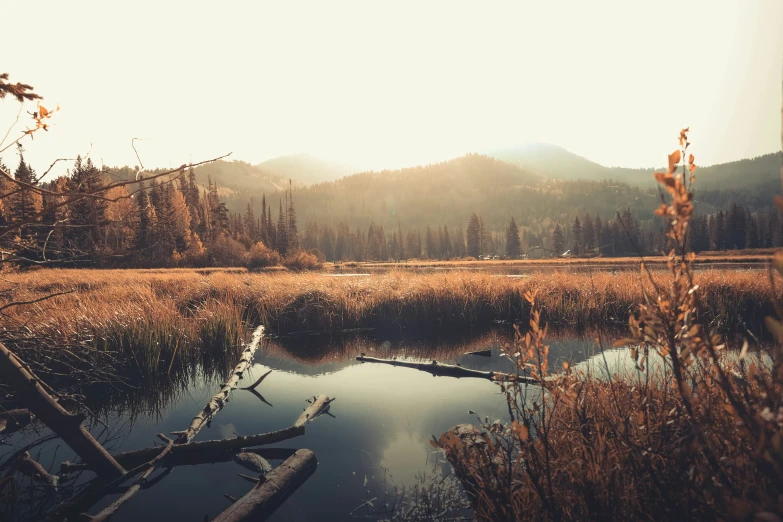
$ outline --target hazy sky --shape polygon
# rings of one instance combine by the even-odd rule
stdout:
[[[682,126],[690,125],[698,162],[711,164],[780,150],[783,53],[783,0],[628,1],[410,2],[278,2],[147,2],[13,2],[0,0],[3,46],[0,56],[0,71],[33,85],[49,106],[62,105],[51,132],[26,142],[27,154],[41,172],[53,158],[90,152],[96,162],[136,165],[130,138],[147,138],[137,145],[146,166],[173,166],[233,151],[233,158],[255,163],[279,155],[302,152],[367,168],[403,167],[531,141],[551,142],[605,165],[642,166],[663,164]],[[10,99],[0,103],[0,136],[15,117],[19,105]],[[6,163],[15,165],[13,154],[5,153]]]

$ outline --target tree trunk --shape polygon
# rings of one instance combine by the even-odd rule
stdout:
[[[0,342],[0,375],[13,386],[30,411],[63,440],[84,461],[102,478],[109,480],[116,478],[124,474],[125,470],[94,438],[82,425],[83,416],[70,414],[48,394],[37,377],[24,368],[18,358]]]
[[[536,384],[536,380],[528,377],[498,372],[473,370],[459,366],[437,363],[435,360],[430,363],[420,363],[390,359],[383,359],[364,356],[356,356],[356,360],[363,362],[381,363],[390,365],[415,369],[429,373],[435,376],[446,376],[458,378],[464,377],[471,378],[481,378],[493,381],[518,382],[532,384]]]
[[[0,434],[4,435],[16,432],[32,422],[32,415],[28,409],[15,409],[13,410],[8,410],[0,413]]]
[[[264,326],[259,326],[254,332],[251,341],[244,350],[239,361],[230,377],[223,386],[219,393],[212,397],[208,404],[194,417],[189,426],[176,440],[177,445],[188,443],[194,438],[204,425],[208,423],[222,408],[228,402],[231,391],[236,387],[244,372],[250,365],[256,350],[263,336]]]
[[[309,407],[302,413],[295,423],[294,426],[298,427],[303,426],[309,422],[310,422],[319,416],[329,411],[330,405],[335,399],[330,399],[325,394],[317,397],[313,396],[313,401]]]
[[[165,465],[172,466],[213,462],[228,461],[240,450],[251,447],[272,444],[304,435],[306,429],[302,426],[293,426],[279,431],[228,439],[194,442],[179,445],[175,444],[173,448],[166,458]],[[147,462],[156,456],[160,452],[160,447],[153,447],[116,454],[113,458],[127,466],[134,466]],[[267,458],[277,458],[274,452],[285,454],[288,450],[283,449],[279,450],[270,449],[266,452],[259,450],[259,454]],[[69,463],[64,463],[61,472],[78,470],[81,466],[75,466]]]
[[[301,449],[275,469],[266,475],[266,480],[258,483],[245,495],[239,499],[212,521],[214,522],[240,522],[261,521],[265,520],[317,469],[317,459],[311,451],[306,449]]]

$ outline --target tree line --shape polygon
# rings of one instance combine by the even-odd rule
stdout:
[[[194,169],[147,183],[142,178],[133,193],[126,187],[114,187],[101,198],[85,198],[65,207],[57,207],[58,193],[95,193],[110,182],[105,171],[94,165],[91,159],[77,158],[69,174],[44,184],[44,191],[25,190],[23,186],[38,186],[38,176],[19,150],[19,162],[13,176],[22,185],[11,187],[7,179],[0,182],[0,226],[6,223],[24,223],[15,239],[19,263],[148,267],[189,266],[267,266],[288,262],[315,265],[323,261],[381,261],[419,259],[439,260],[501,256],[514,259],[527,255],[535,257],[655,254],[669,249],[665,228],[637,219],[628,207],[609,220],[586,212],[567,225],[554,222],[547,230],[518,225],[513,216],[503,231],[490,230],[481,215],[473,212],[463,230],[462,224],[402,228],[400,222],[390,230],[372,221],[366,228],[309,221],[300,233],[291,181],[275,205],[262,193],[259,213],[252,198],[243,213],[229,211],[216,183],[208,178],[206,188],[197,183]],[[774,211],[754,212],[733,202],[728,210],[693,216],[688,246],[695,251],[777,247],[783,243],[783,223]]]

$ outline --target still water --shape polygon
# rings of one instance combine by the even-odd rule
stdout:
[[[248,386],[266,370],[274,370],[257,389],[264,401],[247,391],[235,389],[228,404],[195,439],[206,440],[269,432],[291,426],[307,404],[305,400],[321,393],[337,399],[331,405],[332,416],[322,416],[307,426],[306,435],[275,445],[281,448],[308,448],[316,454],[319,469],[277,510],[271,521],[330,521],[383,518],[384,504],[393,504],[395,488],[410,487],[427,474],[448,472],[448,466],[427,441],[457,424],[505,418],[507,408],[497,385],[486,380],[434,377],[418,370],[354,361],[361,352],[377,357],[407,357],[459,364],[472,369],[512,371],[511,360],[500,355],[502,346],[513,340],[511,327],[501,326],[479,335],[422,339],[388,338],[370,333],[334,337],[304,336],[265,339],[257,352],[251,368],[239,385]],[[132,499],[112,520],[116,521],[201,520],[214,517],[230,504],[223,494],[240,497],[252,487],[237,475],[248,471],[232,462],[175,467],[164,478]],[[106,427],[96,426],[94,431],[113,453],[152,446],[156,440],[155,434],[183,430],[219,388],[220,379],[200,377],[155,402],[154,411],[128,401],[119,407],[106,407]],[[581,362],[596,352],[596,342],[590,337],[551,338],[550,368],[561,368],[561,361]],[[33,456],[56,472],[61,461],[75,458],[68,448],[57,440],[35,449]],[[0,456],[39,436],[28,431],[12,437],[0,448]],[[465,355],[466,351],[492,349],[491,357]],[[115,494],[89,510],[94,513],[114,499]],[[16,506],[27,513],[35,512],[35,506]],[[374,497],[373,507],[356,508]],[[82,483],[92,475],[86,471],[78,480]]]

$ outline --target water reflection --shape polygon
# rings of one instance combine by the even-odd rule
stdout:
[[[276,370],[257,388],[265,402],[247,391],[235,390],[228,405],[195,440],[204,440],[273,431],[290,426],[307,405],[305,399],[322,393],[337,398],[330,408],[335,418],[323,416],[309,426],[306,435],[289,441],[277,447],[312,449],[319,460],[318,470],[271,518],[280,521],[313,520],[326,521],[368,517],[368,509],[355,510],[368,498],[386,499],[394,486],[412,486],[417,475],[437,469],[428,440],[459,423],[476,422],[476,417],[505,418],[506,406],[498,386],[486,380],[437,377],[410,369],[354,361],[361,352],[380,357],[406,357],[452,363],[479,370],[511,371],[513,362],[499,355],[513,339],[511,326],[499,325],[493,329],[457,338],[441,333],[425,336],[374,334],[303,336],[269,339],[256,354],[253,365],[243,380],[245,386],[270,369]],[[155,380],[155,385],[109,389],[102,393],[89,393],[91,407],[103,413],[111,435],[100,435],[101,425],[94,428],[102,441],[109,437],[112,453],[152,446],[156,433],[183,430],[219,387],[235,360],[210,365],[205,358],[193,367]],[[244,471],[231,461],[212,464],[176,467],[156,485],[140,493],[112,519],[118,522],[136,520],[203,520],[205,516],[214,517],[228,506],[223,493],[238,497],[247,492],[250,486],[236,474]],[[564,360],[578,363],[597,350],[593,341],[554,334],[550,338],[550,367],[555,368]],[[75,457],[57,440],[41,446],[37,458],[47,465]],[[0,447],[0,458],[26,441],[23,435]],[[464,352],[491,349],[491,357],[467,356]],[[91,509],[93,513],[117,497],[113,495]],[[9,505],[4,505],[0,517],[8,513]],[[85,472],[82,483],[91,475]]]

